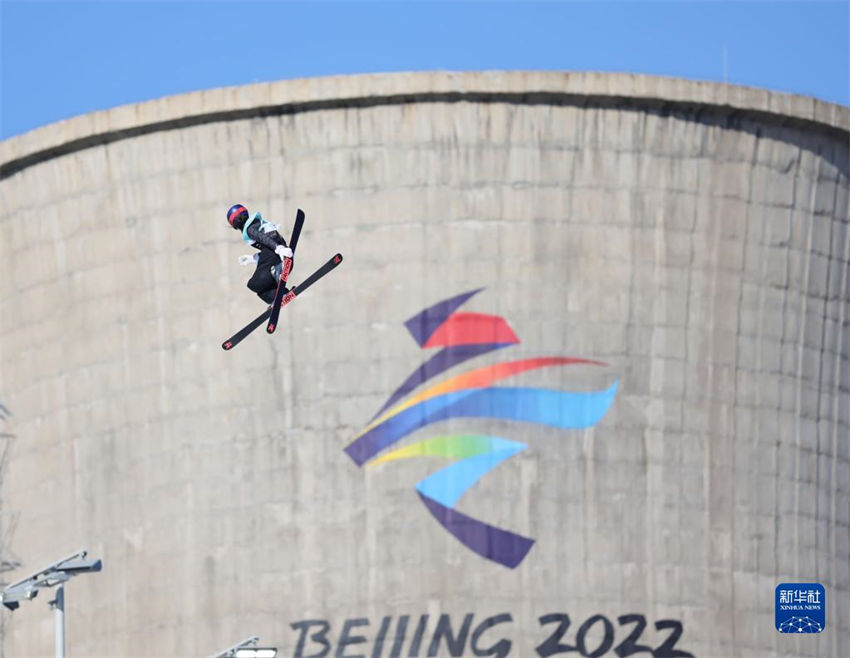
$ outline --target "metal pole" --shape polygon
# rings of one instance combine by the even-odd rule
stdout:
[[[65,658],[65,644],[64,611],[64,584],[58,584],[54,605],[55,609],[55,654],[56,658]]]

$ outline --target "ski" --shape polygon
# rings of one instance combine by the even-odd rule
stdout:
[[[292,266],[292,258],[285,257],[283,260],[283,266],[276,291],[274,299],[269,311],[269,317],[267,325],[267,333],[273,333],[276,327],[282,300],[287,289],[286,286],[287,279]]]
[[[336,267],[342,262],[343,258],[341,254],[337,253],[323,265],[314,272],[302,282],[291,289],[282,297],[278,310],[289,303],[296,297]],[[267,333],[272,333],[275,327],[270,320],[267,329]]]
[[[290,238],[289,246],[292,250],[294,255],[302,227],[304,222],[305,216],[304,212],[300,209],[297,210],[296,218]]]
[[[233,348],[258,327],[267,320],[271,313],[271,305],[264,312],[222,344],[222,348],[227,351]]]
[[[284,258],[282,269],[275,295],[271,308],[267,326],[267,333],[273,333],[276,327],[281,305],[282,299],[286,291],[286,283],[293,264],[292,258]],[[295,221],[291,235],[289,247],[293,253],[293,258],[305,217],[303,210],[298,209]]]
[[[343,259],[342,255],[338,253],[330,259],[298,285],[293,287],[281,300],[281,307],[289,303],[298,295],[302,293],[308,288],[336,267]],[[230,350],[238,344],[257,328],[262,324],[268,320],[271,314],[271,305],[265,311],[222,344],[222,348],[226,351]]]

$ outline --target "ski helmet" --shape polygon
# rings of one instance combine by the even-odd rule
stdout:
[[[234,229],[241,230],[249,217],[249,213],[246,207],[240,204],[235,204],[227,211],[227,220]]]

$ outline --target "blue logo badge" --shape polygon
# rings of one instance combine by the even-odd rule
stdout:
[[[826,595],[824,587],[818,583],[784,583],[777,586],[775,592],[775,627],[781,633],[819,633],[824,630],[826,617]]]

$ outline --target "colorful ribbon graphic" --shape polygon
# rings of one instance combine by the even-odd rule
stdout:
[[[434,437],[378,455],[383,451],[419,429],[450,418],[484,418],[530,423],[564,429],[583,429],[597,424],[608,410],[617,392],[617,381],[603,391],[571,392],[529,387],[498,387],[493,384],[509,377],[538,369],[579,364],[603,366],[602,362],[572,357],[544,357],[497,363],[456,375],[429,387],[401,402],[404,397],[432,378],[467,360],[519,342],[513,331],[501,317],[483,314],[454,312],[480,289],[439,302],[411,318],[404,324],[423,349],[438,347],[444,348],[416,370],[398,387],[363,431],[344,450],[358,466],[383,464],[402,459],[438,457],[456,460],[416,484],[417,492],[432,516],[463,544],[481,556],[511,568],[520,564],[534,543],[532,539],[498,528],[459,512],[455,508],[466,492],[487,473],[526,448],[525,443],[483,434],[463,434]]]

